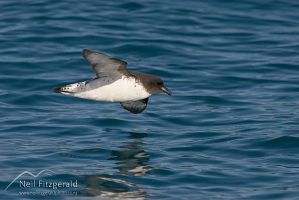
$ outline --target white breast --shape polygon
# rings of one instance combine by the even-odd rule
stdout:
[[[81,98],[89,99],[99,101],[120,102],[131,101],[143,99],[149,97],[151,94],[146,91],[143,86],[139,83],[133,78],[130,78],[124,77],[120,79],[109,84],[101,86],[100,87],[85,91],[72,94],[75,96]]]

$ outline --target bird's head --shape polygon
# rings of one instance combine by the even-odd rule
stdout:
[[[157,78],[151,80],[150,83],[149,83],[153,91],[155,91],[155,93],[157,93],[161,92],[165,93],[169,95],[172,95],[172,92],[164,85],[164,81],[158,77],[155,77]]]

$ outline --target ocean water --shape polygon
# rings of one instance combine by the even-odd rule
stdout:
[[[141,1],[117,1],[33,0],[29,1],[1,0],[0,5],[0,193],[0,199],[189,199],[299,199],[299,67],[299,3],[295,1],[265,0],[224,1],[218,0],[203,1],[189,0],[161,1],[157,0]],[[161,94],[150,97],[148,108],[137,116],[122,109],[118,103],[94,102],[53,93],[53,88],[78,81],[92,79],[94,75],[90,67],[80,55],[83,48],[100,51],[127,61],[130,69],[160,76],[173,93],[173,97]]]

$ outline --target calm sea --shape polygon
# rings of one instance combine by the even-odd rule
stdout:
[[[294,0],[249,0],[239,1],[205,0],[167,1],[154,0],[144,1],[84,1],[66,0],[62,1],[48,0],[0,0],[0,199],[88,199],[213,199],[227,200],[236,199],[254,200],[261,199],[299,199],[299,2]],[[161,76],[173,93],[173,97],[162,94],[151,97],[147,109],[142,114],[134,115],[122,109],[118,103],[103,103],[79,99],[53,93],[53,88],[77,81],[92,79],[94,75],[90,67],[80,55],[83,47],[99,51],[127,61],[130,69]]]

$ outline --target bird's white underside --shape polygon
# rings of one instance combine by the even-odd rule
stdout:
[[[88,88],[88,82],[86,86],[79,83],[72,84],[67,87],[74,87],[73,90],[77,92],[68,93],[62,92],[64,94],[73,96],[81,98],[93,100],[98,101],[119,102],[134,101],[142,99],[144,99],[150,96],[151,94],[147,92],[143,86],[133,78],[129,78],[123,77],[122,78],[115,81],[109,84],[104,85],[93,89]],[[81,89],[77,91],[75,87],[81,87]],[[84,87],[86,87],[86,90],[84,90]]]

